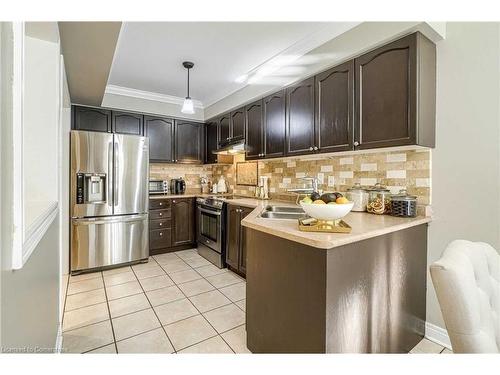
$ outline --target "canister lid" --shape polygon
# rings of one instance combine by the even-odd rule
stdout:
[[[362,187],[360,183],[355,183],[352,187],[348,188],[347,191],[354,192],[366,192],[367,190],[366,188]]]
[[[371,186],[366,190],[374,192],[389,192],[391,191],[384,186],[380,184],[382,183],[377,183],[373,186]]]
[[[392,201],[415,201],[417,200],[417,196],[415,196],[407,194],[407,190],[406,189],[402,189],[398,194],[395,194],[391,196]]]

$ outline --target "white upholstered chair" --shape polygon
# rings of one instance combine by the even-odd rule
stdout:
[[[494,248],[485,243],[456,240],[449,244],[440,259],[431,265],[430,271],[448,333],[455,353],[500,353],[500,255]]]

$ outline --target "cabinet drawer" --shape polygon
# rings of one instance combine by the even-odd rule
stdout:
[[[161,219],[162,220],[150,220],[149,224],[149,228],[150,230],[163,229],[167,229],[171,228],[171,220],[169,219],[165,220]]]
[[[162,209],[160,210],[156,210],[150,211],[149,216],[150,220],[166,219],[171,217],[171,210],[169,209]]]
[[[162,199],[151,199],[149,202],[149,206],[150,210],[165,209],[170,207],[170,200],[168,199],[160,200]]]
[[[171,230],[169,229],[162,229],[160,230],[151,230],[150,233],[150,249],[157,249],[169,247],[171,246]]]

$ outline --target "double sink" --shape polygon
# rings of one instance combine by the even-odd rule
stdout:
[[[307,216],[301,207],[285,206],[279,206],[267,205],[258,217],[272,219],[285,219],[296,220]]]

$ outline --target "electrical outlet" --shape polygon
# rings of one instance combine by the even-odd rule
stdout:
[[[318,173],[317,175],[318,183],[320,184],[324,184],[324,173]]]
[[[334,176],[328,176],[328,186],[330,187],[334,187],[335,183],[335,179]]]

